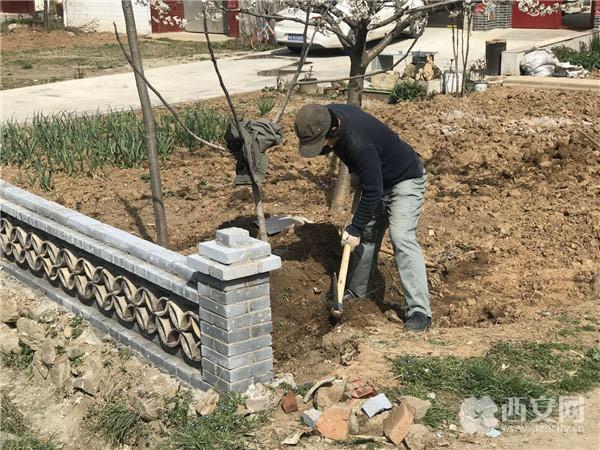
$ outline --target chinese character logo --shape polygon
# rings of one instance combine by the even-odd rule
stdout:
[[[498,408],[494,401],[488,395],[481,398],[471,397],[464,400],[461,405],[459,413],[459,418],[463,428],[466,433],[487,433],[499,424],[495,416]]]

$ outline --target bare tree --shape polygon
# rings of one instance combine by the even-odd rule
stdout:
[[[281,4],[293,10],[305,10],[309,4],[315,13],[319,15],[324,27],[327,31],[336,35],[350,60],[348,83],[347,103],[361,108],[364,82],[368,66],[394,39],[398,38],[405,29],[422,20],[430,13],[456,7],[462,4],[464,0],[447,0],[420,7],[408,9],[408,0],[387,1],[381,0],[348,0],[345,7],[336,0],[303,1],[293,0],[282,0]],[[331,206],[331,212],[336,214],[342,211],[346,203],[350,185],[350,176],[347,168],[341,161]],[[384,38],[371,47],[367,47],[369,32],[385,27],[387,33]],[[234,11],[255,16],[268,17],[255,10],[241,8]],[[275,17],[304,23],[308,20],[296,16],[290,17],[286,15]]]
[[[122,7],[124,15],[129,46],[131,63],[134,70],[137,88],[143,115],[144,125],[144,133],[149,166],[152,197],[152,201],[154,212],[157,237],[157,242],[164,247],[168,247],[168,237],[167,224],[162,192],[160,173],[156,143],[155,124],[152,106],[146,84],[143,77],[143,67],[133,9],[131,0],[122,0]]]

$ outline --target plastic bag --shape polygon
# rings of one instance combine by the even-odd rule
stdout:
[[[520,64],[521,74],[533,76],[543,76],[548,77],[553,76],[556,65],[560,63],[558,59],[551,51],[544,49],[534,49],[525,53]]]

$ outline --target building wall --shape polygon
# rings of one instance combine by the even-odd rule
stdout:
[[[64,20],[65,26],[73,26],[75,27],[94,24],[96,31],[113,31],[113,22],[115,22],[120,32],[125,32],[125,26],[121,4],[121,0],[64,0]],[[133,0],[133,5],[136,22],[137,30],[139,34],[151,34],[151,25],[150,8],[139,4]]]
[[[33,0],[0,0],[0,12],[8,13],[21,14],[33,13],[35,9]]]
[[[595,0],[594,22],[594,28],[599,29],[600,29],[600,0]]]
[[[497,28],[512,28],[512,6],[511,2],[497,2],[495,9],[493,11],[483,12],[483,5],[477,8],[474,15],[473,26],[474,31],[485,31]]]

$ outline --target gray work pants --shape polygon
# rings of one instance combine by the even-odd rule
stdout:
[[[418,310],[431,318],[427,277],[424,258],[416,237],[416,231],[421,209],[423,204],[427,181],[427,174],[422,177],[403,181],[384,193],[382,201],[373,217],[364,229],[361,239],[361,243],[354,251],[351,257],[347,287],[356,297],[367,297],[372,288],[372,280],[377,264],[377,258],[383,237],[388,226],[394,248],[396,265],[404,290],[405,299],[408,309],[408,317]]]

